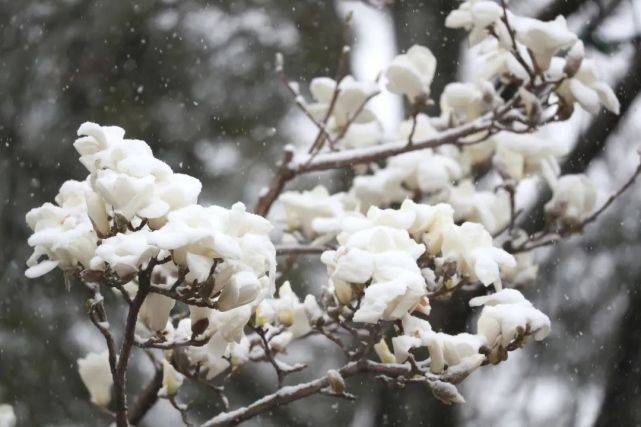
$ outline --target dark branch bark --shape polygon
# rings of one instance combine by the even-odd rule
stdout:
[[[129,308],[125,328],[125,332],[114,376],[114,386],[116,410],[116,419],[118,427],[127,427],[129,424],[128,417],[126,389],[128,360],[135,340],[135,327],[140,309],[151,287],[151,274],[156,263],[152,258],[147,268],[138,274],[138,290]]]
[[[156,369],[154,376],[144,389],[141,392],[129,415],[129,423],[136,426],[144,417],[147,413],[155,404],[158,400],[158,392],[162,386],[163,373],[161,369]]]
[[[614,353],[613,363],[614,367],[610,372],[605,392],[605,396],[595,426],[599,427],[614,426],[637,426],[641,415],[641,331],[641,290],[632,288],[627,309],[622,319],[617,332],[617,346],[612,348]]]

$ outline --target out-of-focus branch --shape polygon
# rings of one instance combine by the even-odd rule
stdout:
[[[156,366],[154,376],[140,393],[133,407],[129,414],[129,422],[133,425],[137,425],[158,400],[158,392],[162,386],[162,380],[163,374],[162,369]]]
[[[555,0],[547,5],[537,14],[536,18],[543,21],[547,21],[555,19],[558,15],[568,16],[574,13],[578,10],[585,4],[589,3],[589,0]]]
[[[316,245],[310,244],[308,245],[278,245],[276,248],[276,252],[277,256],[304,255],[312,255],[319,254],[327,250],[333,249],[332,247],[323,245]]]
[[[639,396],[638,392],[641,379],[641,336],[638,332],[641,321],[641,291],[636,286],[629,290],[630,296],[627,308],[622,318],[617,332],[616,345],[612,347],[613,351],[613,367],[609,373],[604,397],[598,417],[594,425],[598,427],[635,425],[640,420],[632,417],[636,413],[638,417]],[[635,285],[639,282],[633,282]]]

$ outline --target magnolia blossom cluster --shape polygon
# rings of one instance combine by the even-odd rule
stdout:
[[[416,310],[428,313],[427,287],[453,287],[463,281],[501,288],[501,267],[516,267],[516,259],[502,249],[493,246],[492,236],[480,224],[468,222],[458,225],[454,222],[454,213],[449,205],[441,204],[433,206],[415,203],[407,199],[398,210],[371,207],[366,216],[356,215],[345,218],[340,225],[341,230],[337,237],[338,249],[324,252],[321,259],[327,266],[330,277],[330,287],[340,304],[348,304],[355,296],[362,300],[354,316],[356,322],[376,323],[380,320],[396,320]],[[450,266],[454,266],[454,272],[439,274]]]
[[[242,343],[244,328],[260,301],[274,293],[276,268],[275,249],[268,236],[273,226],[264,218],[248,213],[240,202],[230,209],[214,206],[205,207],[196,204],[201,188],[200,181],[187,175],[174,173],[168,165],[154,157],[148,145],[142,141],[125,139],[123,129],[86,123],[79,128],[79,137],[74,144],[89,175],[85,181],[66,181],[55,198],[56,204],[48,203],[27,213],[27,222],[34,232],[28,242],[35,250],[28,262],[27,277],[37,277],[57,267],[68,273],[90,272],[90,277],[115,277],[129,292],[136,293],[138,274],[156,260],[150,273],[151,286],[167,290],[176,284],[199,290],[200,304],[189,305],[190,318],[176,328],[192,338],[192,334],[211,338],[209,346],[191,350],[190,360],[214,371],[223,355]],[[169,318],[176,301],[152,290],[143,302],[138,318],[142,334],[162,334],[166,337],[176,335]],[[105,355],[90,355],[79,361],[80,373],[96,405],[103,406],[109,403],[111,382],[96,380],[110,374]]]
[[[288,231],[299,230],[306,239],[331,239],[336,233],[336,223],[343,217],[366,212],[372,206],[385,207],[398,205],[408,198],[433,204],[446,203],[453,207],[456,220],[481,223],[492,233],[500,232],[509,224],[514,213],[509,187],[514,194],[524,179],[543,176],[555,194],[546,209],[551,219],[565,227],[580,223],[594,211],[596,196],[594,187],[585,175],[559,177],[558,159],[567,153],[567,148],[545,133],[529,131],[555,114],[559,119],[567,118],[577,104],[590,113],[597,113],[602,106],[618,114],[619,103],[611,88],[599,78],[594,62],[586,58],[583,44],[568,28],[563,16],[548,22],[515,15],[494,2],[476,0],[464,2],[447,17],[446,26],[469,31],[473,54],[479,61],[479,71],[471,82],[455,82],[446,86],[440,98],[440,115],[434,118],[418,112],[402,123],[392,139],[399,145],[415,143],[437,136],[445,127],[474,121],[506,106],[506,100],[495,91],[496,84],[520,83],[515,103],[522,109],[510,112],[517,123],[524,123],[518,131],[502,130],[486,135],[481,132],[462,138],[463,144],[447,144],[392,156],[383,166],[372,164],[366,172],[359,168],[349,189],[343,193],[331,194],[322,186],[310,192],[286,192],[281,197]],[[307,104],[318,118],[331,111],[328,128],[345,130],[335,142],[341,148],[364,147],[387,142],[379,131],[367,133],[352,130],[377,121],[366,102],[381,90],[374,82],[358,82],[349,76],[339,83],[327,78],[313,79],[310,90],[317,102]],[[426,47],[414,46],[394,59],[383,73],[384,89],[405,97],[411,105],[420,106],[429,100],[430,88],[437,65],[435,56]],[[546,86],[544,93],[534,93],[525,88]],[[557,106],[556,113],[551,112],[544,102]]]
[[[430,357],[429,364],[431,373],[439,374],[446,370],[458,370],[467,374],[477,368],[489,357],[490,362],[497,363],[505,357],[508,346],[512,344],[524,345],[531,336],[540,341],[550,333],[550,322],[548,317],[532,306],[519,291],[512,289],[504,289],[488,296],[473,298],[470,302],[471,307],[484,306],[477,321],[476,334],[464,333],[453,335],[434,331],[428,321],[407,313],[401,319],[402,328],[400,333],[391,339],[393,354],[384,338],[375,347],[376,353],[383,363],[405,363],[413,351],[422,347],[427,349]]]
[[[561,175],[558,161],[567,150],[539,129],[545,123],[567,119],[578,105],[592,114],[604,107],[617,114],[620,105],[610,87],[600,79],[583,46],[561,16],[550,23],[517,16],[494,1],[467,0],[448,15],[446,26],[468,30],[473,53],[481,61],[473,81],[449,83],[436,101],[429,97],[438,62],[427,47],[415,46],[394,58],[376,82],[318,77],[310,82],[311,101],[303,98],[296,83],[289,83],[297,103],[320,130],[317,139],[304,153],[282,166],[277,186],[264,193],[257,208],[278,198],[284,214],[284,243],[322,246],[321,262],[327,267],[328,283],[320,304],[312,294],[301,299],[287,280],[277,288],[276,249],[269,236],[273,226],[266,218],[248,212],[241,202],[229,208],[198,205],[201,183],[158,160],[144,141],[125,139],[123,129],[88,123],[81,125],[74,146],[89,174],[84,181],[66,181],[54,201],[31,210],[25,217],[33,232],[28,242],[34,249],[25,274],[32,279],[58,268],[66,273],[119,290],[128,302],[138,296],[138,317],[129,331],[139,346],[163,348],[161,397],[174,398],[186,377],[201,376],[209,381],[250,361],[271,362],[280,380],[295,370],[274,357],[295,340],[321,332],[352,357],[359,352],[350,352],[338,335],[342,327],[354,337],[376,334],[374,350],[383,364],[407,364],[413,369],[449,378],[461,378],[485,363],[498,363],[533,338],[540,341],[550,333],[550,321],[515,289],[533,282],[538,268],[527,245],[507,253],[532,237],[519,229],[517,197],[525,180],[544,178],[554,193],[546,207],[548,232],[560,233],[581,229],[596,211],[597,189],[585,175]],[[428,319],[433,301],[451,294],[457,287],[486,286],[489,295],[470,299],[470,307],[482,307],[473,333],[448,334],[433,330]],[[78,360],[78,371],[95,405],[106,408],[111,400],[117,354],[91,353]],[[333,194],[321,185],[309,191],[282,191],[282,185],[301,171],[324,170],[327,164],[344,164],[350,153],[356,158],[353,181],[345,191]],[[383,90],[403,96],[411,113],[390,136],[367,103]],[[343,395],[345,384],[338,370],[330,370],[326,380],[335,394]],[[421,111],[437,102],[441,112],[432,118]],[[91,318],[105,336],[110,324]],[[312,169],[317,155],[326,156],[322,167]],[[461,401],[456,390],[451,401]],[[416,360],[427,351],[429,358]]]

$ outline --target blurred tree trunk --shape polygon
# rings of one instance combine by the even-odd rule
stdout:
[[[605,394],[595,426],[601,427],[614,426],[638,426],[641,422],[641,291],[635,288],[631,290],[627,309],[622,318],[616,334],[616,340],[611,347],[613,354],[611,369],[608,377]]]
[[[430,48],[438,60],[435,78],[431,88],[432,93],[431,97],[437,102],[445,85],[456,80],[458,73],[460,50],[466,34],[462,31],[445,28],[445,18],[450,11],[457,8],[460,3],[456,0],[396,0],[393,4],[392,8],[397,44],[400,51],[404,52],[414,44],[421,44]]]

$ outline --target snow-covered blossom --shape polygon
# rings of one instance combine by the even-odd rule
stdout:
[[[408,358],[411,350],[420,347],[427,347],[430,355],[430,370],[434,373],[442,373],[445,366],[452,367],[464,363],[478,367],[484,358],[478,351],[484,342],[482,337],[466,333],[451,335],[433,331],[428,321],[409,315],[402,318],[403,334],[392,338],[396,363],[404,363]]]
[[[107,264],[121,276],[130,275],[157,253],[157,249],[147,241],[148,229],[143,226],[158,228],[165,224],[165,214],[173,210],[195,203],[201,188],[200,182],[195,178],[173,172],[169,166],[154,157],[150,148],[144,141],[124,139],[124,130],[117,127],[105,127],[89,122],[80,125],[74,146],[80,155],[80,161],[91,173],[84,182],[68,181],[64,183],[55,199],[57,205],[48,203],[27,213],[26,220],[33,233],[28,242],[34,248],[34,253],[27,263],[30,268],[24,273],[29,277],[37,277],[57,267],[65,271],[80,268],[104,269]],[[132,224],[140,229],[136,232],[125,232]],[[114,230],[121,233],[113,236]],[[99,238],[104,238],[98,247]],[[48,258],[39,263],[42,257]]]
[[[477,190],[471,181],[465,180],[458,185],[451,188],[447,197],[447,202],[454,208],[456,220],[466,220],[483,224],[489,231],[493,233],[499,230],[503,227],[508,224],[510,217],[510,202],[508,194],[503,191],[494,192]]]
[[[130,220],[135,214],[140,217],[162,222],[162,218],[171,210],[195,203],[201,189],[201,183],[195,178],[181,174],[175,174],[168,165],[154,157],[150,147],[144,141],[124,139],[124,130],[117,127],[106,127],[88,122],[81,125],[78,131],[79,136],[74,145],[80,155],[80,161],[91,173],[91,184],[93,189],[118,213]]]
[[[288,331],[292,334],[292,338],[299,337],[308,333],[312,328],[312,324],[322,317],[322,311],[313,295],[307,295],[302,303],[298,297],[293,291],[289,282],[286,282],[279,288],[277,297],[263,300],[256,310],[256,325],[262,327],[267,324],[278,324],[286,326]]]
[[[556,92],[566,104],[571,105],[575,103],[579,104],[585,110],[593,114],[598,114],[602,106],[615,114],[619,114],[620,104],[618,99],[610,86],[600,79],[596,63],[592,60],[588,59],[584,59],[575,74],[568,78],[564,79],[556,90]],[[552,67],[557,68],[556,74],[559,74],[558,69],[568,63],[559,58],[554,62]]]
[[[338,85],[338,94],[333,106],[330,123],[327,124],[330,129],[341,129],[351,121],[355,123],[367,123],[376,120],[374,113],[363,105],[368,99],[378,93],[378,88],[376,84],[372,82],[363,82],[355,80],[352,76],[347,76],[342,79]],[[316,102],[307,105],[307,107],[317,120],[323,120],[330,108],[337,84],[335,80],[327,77],[320,77],[312,80],[310,86],[310,90]]]
[[[547,162],[553,169],[556,164],[556,158],[565,154],[567,150],[556,141],[550,138],[544,138],[534,134],[516,134],[500,133],[494,137],[496,144],[496,151],[493,160],[494,163],[501,172],[507,176],[516,180],[521,180],[530,174],[539,173],[541,170],[543,162]]]
[[[436,59],[430,50],[424,46],[414,45],[406,53],[396,56],[386,70],[387,84],[387,89],[394,93],[404,95],[412,102],[416,102],[417,99],[426,98],[430,92],[430,86],[434,77],[436,69]]]
[[[462,82],[451,83],[446,86],[440,98],[440,103],[442,115],[449,120],[458,123],[468,122],[480,116],[494,106],[496,102],[500,102],[496,96],[494,89],[490,83],[486,81],[477,83],[460,83]]]
[[[456,262],[458,272],[472,281],[480,281],[487,286],[494,284],[500,286],[500,278],[499,269],[501,265],[512,266],[516,264],[514,258],[502,249],[493,246],[492,236],[481,224],[466,222],[460,226],[454,223],[453,209],[448,205],[442,204],[432,206],[420,204],[408,200],[403,203],[400,210],[414,213],[413,220],[409,229],[415,239],[425,242],[430,254],[435,255],[439,254],[443,260]]]
[[[325,186],[319,185],[312,190],[299,192],[295,191],[284,192],[279,199],[284,208],[287,228],[291,230],[296,229],[301,230],[306,238],[312,238],[316,236],[317,232],[313,226],[313,222],[318,218],[332,218],[342,216],[345,210],[345,193],[338,193],[331,195]]]
[[[176,371],[174,367],[170,362],[165,359],[162,359],[163,373],[162,383],[162,387],[157,394],[160,396],[174,396],[178,391],[182,384],[184,380],[184,375]]]
[[[470,41],[471,45],[475,45],[488,34],[486,29],[499,21],[503,14],[501,7],[496,3],[492,1],[474,0],[470,0],[462,2],[458,9],[452,11],[447,17],[445,23],[446,27],[451,28],[461,28],[470,31]]]
[[[560,218],[563,222],[571,225],[579,223],[590,215],[594,210],[596,206],[597,196],[597,191],[593,182],[585,174],[570,174],[561,176],[559,179],[551,183],[553,194],[552,198],[545,206],[546,213],[556,218]]]
[[[499,290],[501,282],[499,267],[503,265],[510,267],[516,266],[516,262],[513,256],[502,249],[493,246],[492,237],[489,233],[481,224],[466,222],[460,226],[452,227],[444,239],[441,249],[443,257],[447,260],[456,260],[457,268],[463,275],[468,277],[473,281],[478,280],[486,286],[493,285]]]
[[[471,299],[469,303],[471,307],[484,306],[477,323],[478,333],[484,337],[487,345],[491,350],[497,347],[505,348],[519,335],[527,333],[533,335],[536,340],[543,340],[550,333],[550,321],[548,317],[537,309],[518,291],[514,289],[504,289],[496,293]]]
[[[528,48],[532,53],[537,66],[542,70],[547,70],[553,57],[561,50],[571,47],[577,39],[576,34],[569,30],[565,18],[559,15],[554,21],[544,22],[536,19],[521,17],[516,21],[516,34],[517,40]]]
[[[346,221],[343,231],[337,239],[340,246],[337,250],[324,252],[321,258],[322,262],[327,265],[330,276],[330,285],[341,303],[347,303],[355,292],[364,292],[361,305],[354,315],[354,321],[372,323],[382,319],[387,320],[399,319],[406,313],[414,309],[426,292],[425,283],[416,261],[425,250],[424,245],[415,242],[404,227],[409,227],[414,218],[409,216],[409,222],[404,224],[379,209],[372,207],[366,217]]]
[[[72,182],[64,184],[57,199],[62,206],[46,203],[40,207],[32,209],[26,215],[27,224],[34,232],[28,240],[29,245],[34,247],[34,252],[27,262],[29,268],[25,273],[26,277],[33,278],[38,277],[58,267],[63,270],[72,270],[79,266],[88,267],[96,249],[97,241],[97,236],[86,211],[86,205],[78,200],[79,194],[72,198],[66,191],[72,185],[77,188],[83,183]],[[40,262],[41,257],[47,258]]]
[[[272,293],[275,276],[275,249],[268,236],[272,226],[266,219],[247,212],[243,203],[236,203],[230,210],[217,206],[203,207],[195,204],[172,212],[167,216],[167,223],[162,228],[151,233],[150,241],[161,249],[172,251],[173,262],[189,270],[184,280],[190,283],[203,283],[212,276],[216,284],[213,293],[222,292],[219,301],[228,309],[253,302],[258,303],[263,297]]]
[[[528,71],[517,58],[514,53],[510,42],[504,43],[492,38],[486,38],[479,46],[479,56],[481,60],[475,73],[475,77],[480,81],[491,80],[497,77],[505,77],[509,78],[514,77],[522,81],[527,81],[529,77]],[[520,55],[529,67],[531,67],[531,63],[528,56]],[[503,28],[507,31],[506,26],[502,25],[498,28]],[[506,39],[509,40],[509,34]],[[523,48],[518,50],[522,52]]]
[[[249,344],[243,330],[251,316],[252,312],[249,306],[245,305],[227,311],[207,310],[208,327],[201,337],[208,337],[207,345],[199,346],[191,346],[186,348],[186,353],[192,365],[200,365],[206,373],[206,379],[212,379],[228,368],[232,361],[232,367],[240,365],[248,360]],[[193,325],[193,320],[183,318],[176,329],[176,336],[185,339],[189,339]]]
[[[140,267],[158,254],[158,248],[149,243],[150,232],[147,230],[140,230],[138,231],[126,234],[120,233],[112,237],[103,240],[101,244],[96,250],[96,255],[91,261],[91,268],[94,270],[103,270],[107,265],[121,277],[125,277],[133,274],[138,271]]]
[[[109,355],[107,351],[100,353],[88,353],[84,358],[78,359],[78,370],[81,378],[90,395],[92,403],[99,406],[106,407],[109,403],[111,399],[111,392],[113,381],[109,360]]]
[[[461,167],[457,161],[447,156],[436,153],[430,149],[413,151],[396,156],[389,160],[387,168],[397,169],[405,172],[404,184],[410,189],[415,190],[419,190],[424,193],[430,193],[440,191],[452,185],[455,180],[461,178],[462,174]]]
[[[374,174],[357,176],[353,181],[350,194],[360,202],[361,208],[365,210],[372,206],[387,206],[395,202],[399,202],[412,195],[410,192],[404,188],[402,184],[406,175],[405,171],[394,168],[385,168],[377,171]]]
[[[337,141],[337,144],[340,148],[347,149],[369,147],[380,143],[383,137],[383,129],[378,119],[363,123],[352,123],[347,130],[341,139]]]
[[[0,404],[0,427],[15,427],[17,421],[15,413],[13,407],[9,404]]]

